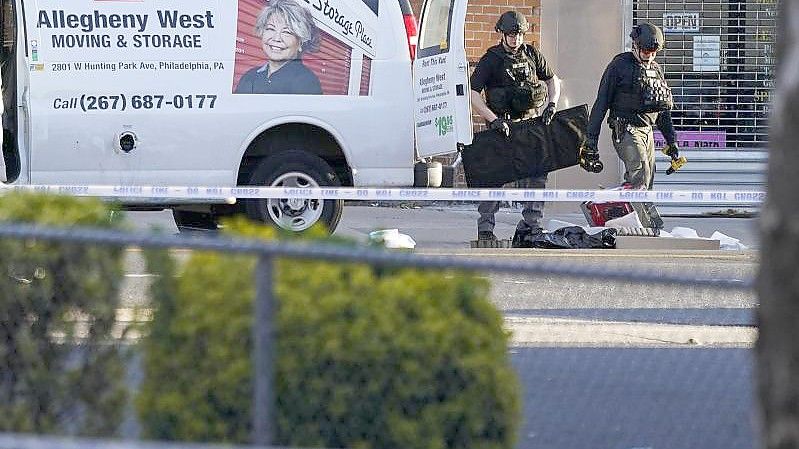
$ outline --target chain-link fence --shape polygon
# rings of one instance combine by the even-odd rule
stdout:
[[[555,252],[550,256],[522,262],[498,254],[473,257],[428,256],[360,247],[351,242],[280,239],[271,230],[239,222],[227,227],[242,238],[130,233],[120,229],[62,229],[17,225],[0,226],[0,323],[0,428],[9,432],[304,447],[683,447],[754,447],[750,349],[756,336],[752,312],[757,305],[750,288],[756,260],[754,254],[630,254],[619,258],[612,252]],[[3,434],[0,448],[69,448],[86,440],[34,439],[16,434]]]

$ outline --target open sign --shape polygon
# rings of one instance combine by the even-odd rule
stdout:
[[[700,23],[699,12],[664,12],[663,17],[663,28],[664,32],[669,33],[699,32]]]

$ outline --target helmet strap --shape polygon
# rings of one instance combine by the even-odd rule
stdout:
[[[501,43],[506,51],[514,51],[518,50],[521,46],[521,42],[516,46],[515,47],[508,44],[508,34],[504,33],[501,33],[502,37],[501,38]],[[520,32],[519,35],[523,35]],[[518,36],[517,34],[517,39],[519,39]]]
[[[649,66],[654,58],[651,60],[646,60],[641,57],[641,51],[639,47],[633,41],[632,48],[632,52],[636,60],[640,63],[646,65],[648,69],[650,67]]]

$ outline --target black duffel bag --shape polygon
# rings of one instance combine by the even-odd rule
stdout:
[[[557,112],[549,126],[544,125],[540,117],[510,123],[511,134],[509,138],[494,130],[487,130],[476,133],[472,144],[463,147],[462,156],[467,185],[476,188],[495,188],[514,181],[529,177],[536,177],[559,169],[577,165],[579,161],[579,151],[586,139],[586,132],[588,120],[588,108],[586,104]]]

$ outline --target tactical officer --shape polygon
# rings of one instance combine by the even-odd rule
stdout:
[[[510,137],[509,122],[537,116],[539,112],[545,124],[549,125],[556,111],[556,106],[560,93],[560,83],[542,54],[530,44],[524,43],[524,34],[531,28],[523,15],[515,11],[507,11],[500,16],[495,28],[502,36],[499,44],[489,48],[477,64],[471,76],[471,101],[474,111],[485,119],[490,129]],[[512,246],[517,247],[526,235],[541,232],[540,220],[543,214],[544,202],[525,202],[522,214],[523,219],[518,223]],[[478,208],[478,240],[496,240],[493,230],[495,225],[495,214],[499,208],[500,202],[481,202]],[[546,174],[540,177],[523,179],[517,183],[523,188],[545,188]],[[486,98],[485,102],[480,92],[484,90]]]
[[[662,31],[655,25],[645,22],[634,26],[630,35],[632,39],[632,51],[619,54],[608,65],[601,80],[597,97],[590,114],[585,152],[591,159],[598,160],[598,140],[604,115],[610,109],[608,120],[612,133],[613,144],[618,155],[625,165],[624,180],[633,188],[651,189],[654,177],[655,161],[653,129],[655,125],[662,131],[667,143],[665,153],[675,159],[679,156],[671,114],[673,103],[671,91],[666,82],[661,67],[654,61],[657,51],[664,48],[665,39]]]

